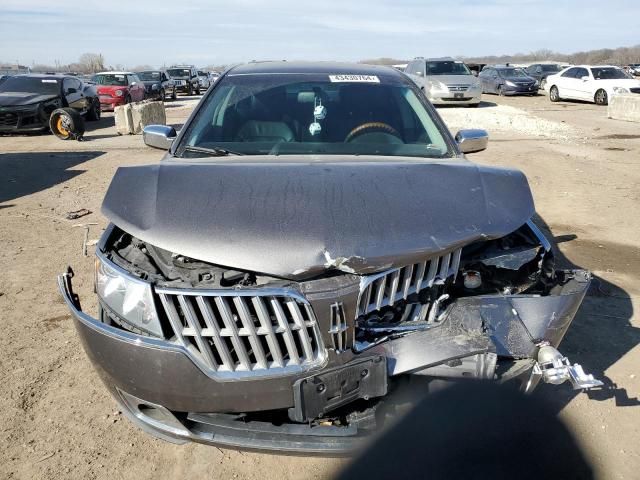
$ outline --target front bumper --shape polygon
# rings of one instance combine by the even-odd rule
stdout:
[[[462,92],[454,91],[447,91],[445,92],[441,91],[433,92],[434,91],[427,92],[427,96],[431,103],[438,106],[447,105],[473,105],[481,103],[482,90],[480,89],[470,89]]]
[[[0,112],[0,133],[25,133],[42,131],[49,128],[48,124],[49,116],[37,108],[8,108]]]
[[[77,296],[73,293],[70,273],[58,276],[58,286],[71,313],[84,348],[103,381],[130,418],[147,432],[170,441],[195,441],[234,448],[329,454],[347,452],[356,448],[371,435],[372,430],[352,425],[341,427],[286,423],[278,426],[271,423],[243,420],[241,413],[288,409],[299,411],[301,386],[306,381],[331,374],[329,366],[342,372],[363,361],[386,360],[383,364],[389,377],[414,373],[454,379],[464,363],[470,361],[470,368],[460,375],[504,381],[516,378],[522,382],[522,389],[531,391],[533,361],[541,343],[557,346],[568,328],[588,288],[590,277],[586,271],[565,272],[566,280],[553,295],[543,297],[531,295],[465,297],[458,299],[447,312],[441,326],[392,339],[373,346],[343,365],[331,365],[299,374],[273,378],[254,378],[226,381],[211,378],[196,365],[182,347],[168,341],[137,335],[101,322],[82,312]],[[377,384],[385,383],[384,390],[372,396],[384,395],[386,391],[386,375],[377,378]],[[519,364],[505,375],[498,373],[514,363]],[[496,358],[507,358],[499,364],[496,370]]]
[[[506,95],[532,95],[537,94],[538,91],[540,87],[534,84],[528,85],[522,85],[510,86],[505,84],[503,87],[503,93]]]
[[[100,101],[101,111],[114,111],[115,107],[125,105],[125,99],[124,95],[121,97],[109,97],[100,95],[99,99]]]

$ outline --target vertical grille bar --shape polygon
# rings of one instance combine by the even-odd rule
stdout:
[[[425,262],[420,263],[418,267],[418,271],[416,273],[415,285],[415,289],[416,293],[420,291],[421,290],[426,268],[428,261],[423,261]]]
[[[262,328],[266,333],[265,338],[269,347],[274,364],[278,367],[284,367],[284,362],[280,347],[272,325],[271,319],[267,309],[263,302],[262,297],[252,297],[252,301]]]
[[[267,360],[263,349],[257,334],[253,320],[243,297],[237,296],[233,298],[233,299],[241,321],[244,327],[249,333],[248,337],[255,357],[257,366],[260,368],[267,368]]]
[[[403,270],[397,270],[391,274],[391,286],[389,296],[389,305],[393,305],[395,302],[399,284],[401,272]]]
[[[289,361],[295,365],[300,365],[300,359],[293,337],[288,321],[279,301],[276,297],[271,297],[271,304],[280,328],[284,331],[282,332],[285,344],[286,345],[289,357]]]
[[[186,347],[187,344],[182,334],[183,328],[184,328],[180,320],[179,314],[178,314],[174,304],[172,298],[164,294],[160,294],[160,299],[168,318],[174,333],[181,344]]]
[[[387,277],[383,276],[378,280],[374,283],[377,284],[378,289],[376,293],[376,309],[380,309],[383,305],[384,297],[386,286]]]
[[[232,360],[231,355],[224,341],[221,336],[219,328],[210,305],[202,296],[197,296],[196,300],[208,329],[210,330],[212,339],[224,365],[229,371],[235,371],[235,361]]]
[[[193,336],[207,366],[214,369],[219,368],[206,341],[201,334],[201,326],[190,302],[182,295],[178,295],[178,302],[181,307],[186,320],[189,326],[193,332]]]
[[[445,280],[446,279],[448,275],[451,258],[451,253],[446,254],[443,258],[442,256],[442,261],[438,275],[441,280]]]
[[[453,252],[453,258],[450,271],[454,277],[454,282],[456,280],[460,264],[462,249],[460,248]]]
[[[251,370],[251,364],[245,347],[239,335],[238,329],[230,309],[224,297],[217,296],[215,299],[216,305],[221,315],[226,328],[231,333],[230,338],[234,348],[234,350],[239,359],[241,367],[249,371]]]
[[[311,342],[309,338],[306,325],[304,319],[300,310],[297,303],[293,300],[286,301],[286,303],[289,310],[295,323],[298,327],[298,333],[304,352],[305,359],[309,359],[313,358],[313,351],[311,347]]]
[[[429,268],[426,280],[426,287],[430,287],[432,284],[436,276],[438,270],[438,266],[440,258],[435,258],[429,261]]]
[[[404,269],[404,280],[403,278],[404,285],[402,297],[403,299],[407,299],[408,295],[409,295],[411,286],[412,286],[411,282],[413,274],[414,268],[414,264],[410,265]]]

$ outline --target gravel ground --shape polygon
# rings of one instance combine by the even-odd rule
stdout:
[[[245,478],[274,479],[331,477],[347,460],[280,456],[229,451],[198,445],[177,446],[149,437],[123,419],[89,363],[76,336],[72,321],[56,290],[55,276],[71,264],[76,269],[76,288],[90,314],[97,309],[92,294],[93,259],[81,255],[83,230],[73,225],[91,222],[90,239],[97,239],[107,220],[99,213],[100,202],[117,166],[156,162],[162,153],[145,147],[139,136],[116,136],[111,114],[98,122],[89,124],[85,142],[61,142],[50,135],[0,137],[0,272],[0,318],[5,332],[0,338],[0,368],[4,374],[0,387],[0,478],[16,479],[101,478]],[[640,226],[638,186],[640,182],[638,125],[606,119],[604,110],[593,105],[573,103],[550,104],[545,97],[507,98],[486,96],[483,107],[476,109],[439,109],[452,132],[462,128],[488,128],[492,140],[487,151],[471,156],[478,163],[516,167],[527,173],[539,213],[558,244],[561,261],[593,270],[596,280],[562,345],[563,352],[607,383],[605,389],[588,394],[572,392],[568,386],[539,388],[537,397],[549,401],[578,437],[600,478],[635,479],[640,468],[640,371],[640,320],[636,312],[640,295]],[[167,105],[168,122],[180,127],[198,99],[183,99]],[[85,207],[94,213],[75,221],[64,220],[65,213]]]

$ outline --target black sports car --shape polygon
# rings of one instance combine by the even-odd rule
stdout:
[[[83,83],[80,79],[72,76],[44,74],[32,74],[9,77],[0,83],[0,133],[6,133],[40,131],[50,128],[51,115],[57,109],[63,108],[71,115],[82,115],[88,120],[98,120],[100,116],[100,102],[94,86]]]

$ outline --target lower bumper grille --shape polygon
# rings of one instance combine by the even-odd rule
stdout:
[[[179,290],[158,288],[157,292],[176,339],[199,360],[203,367],[219,376],[233,378],[249,375],[285,375],[307,370],[321,364],[325,358],[325,352],[316,318],[310,305],[303,297],[290,290],[270,289],[245,291],[229,290]]]
[[[6,113],[4,114],[0,114],[0,127],[17,127],[18,125],[18,115],[14,113]]]

